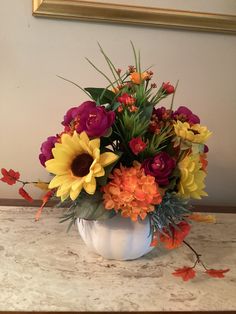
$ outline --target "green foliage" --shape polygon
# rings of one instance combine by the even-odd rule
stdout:
[[[151,157],[157,154],[158,152],[163,150],[169,144],[168,140],[169,141],[172,135],[172,126],[168,126],[168,127],[163,128],[159,134],[152,134],[152,136],[149,141],[146,149],[144,153],[144,157]]]
[[[108,103],[112,103],[116,95],[115,94],[115,93],[110,90],[102,88],[100,88],[88,87],[84,89],[91,95],[91,96],[98,105],[100,105]]]
[[[132,138],[137,137],[142,137],[146,132],[149,124],[149,120],[148,120],[144,117],[142,117],[141,112],[130,113],[126,111],[124,111],[124,112],[117,122],[116,120],[117,127],[116,129],[120,134],[120,136],[127,144]]]
[[[75,223],[77,218],[89,220],[103,220],[108,219],[112,217],[116,214],[114,210],[106,210],[103,205],[102,192],[96,191],[94,195],[90,195],[84,192],[80,194],[80,196],[74,201],[66,201],[57,205],[60,206],[69,208],[61,218],[61,223],[70,220],[70,222],[67,230],[69,230],[71,226]]]
[[[158,205],[156,206],[155,211],[150,213],[150,221],[152,228],[153,231],[157,231],[162,232],[165,227],[170,233],[169,225],[173,225],[174,226],[174,228],[177,223],[182,221],[187,215],[191,213],[190,209],[190,205],[188,204],[188,200],[180,198],[175,194],[171,193],[171,194],[167,192],[163,198],[162,202]]]

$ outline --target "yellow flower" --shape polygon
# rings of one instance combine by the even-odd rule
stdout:
[[[206,173],[202,170],[201,169],[202,166],[199,157],[199,155],[195,154],[197,155],[190,155],[185,157],[184,159],[180,161],[178,165],[180,172],[180,181],[178,185],[178,193],[180,197],[187,198],[201,199],[201,196],[207,196],[207,193],[203,190],[205,187],[204,180],[206,176]]]
[[[118,156],[111,152],[106,152],[100,155],[100,139],[96,138],[90,141],[85,131],[80,134],[80,135],[75,131],[73,135],[63,134],[61,138],[61,143],[56,143],[54,148],[51,150],[54,158],[49,160],[45,163],[47,171],[56,175],[49,184],[50,189],[58,188],[56,195],[63,201],[70,196],[71,200],[75,200],[78,196],[83,188],[89,194],[94,194],[96,190],[96,182],[95,177],[101,177],[105,175],[104,167],[108,166],[117,160]]]
[[[136,84],[140,84],[143,81],[149,78],[151,76],[146,72],[141,73],[137,72],[134,72],[130,74],[130,78],[132,82]]]
[[[188,122],[184,122],[184,123],[178,120],[174,125],[174,129],[177,136],[185,140],[195,143],[205,143],[206,141],[212,133],[204,126],[199,125],[201,124],[195,124],[191,126],[190,125]]]

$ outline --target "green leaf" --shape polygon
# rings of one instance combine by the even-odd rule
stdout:
[[[93,196],[87,195],[83,197],[83,198],[79,200],[75,209],[75,216],[78,218],[90,220],[98,220],[107,219],[112,217],[115,215],[115,211],[111,210],[106,210],[103,204],[103,202],[102,193],[97,191]]]
[[[112,131],[112,127],[110,127],[103,136],[103,137],[108,138],[111,136],[113,129]]]
[[[102,88],[100,88],[88,87],[84,89],[91,95],[91,96],[95,101],[99,103],[99,105],[105,104],[107,103],[111,103],[115,97],[116,95],[115,93],[110,90]]]
[[[152,103],[148,102],[146,103],[142,106],[141,113],[142,111],[142,116],[146,118],[149,121],[151,118],[154,106]]]
[[[120,103],[119,102],[115,102],[115,103],[111,105],[111,110],[114,111],[120,106]]]

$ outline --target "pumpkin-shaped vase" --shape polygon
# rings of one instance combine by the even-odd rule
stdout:
[[[135,222],[128,218],[124,218],[119,215],[117,215],[109,219],[97,221],[93,220],[77,219],[78,230],[83,240],[89,249],[90,250],[102,256],[107,259],[124,260],[131,260],[136,259],[150,252],[154,248],[150,246],[152,238],[150,230],[150,224],[149,219],[139,220]]]

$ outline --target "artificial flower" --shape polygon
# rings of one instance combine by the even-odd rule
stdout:
[[[150,78],[150,74],[147,72],[140,73],[138,72],[132,72],[130,75],[130,79],[133,83],[138,85],[142,83],[143,81],[148,79]]]
[[[67,111],[66,115],[64,116],[64,120],[62,123],[65,127],[65,132],[73,132],[75,129],[78,134],[85,131],[89,137],[99,137],[104,136],[112,125],[115,119],[115,113],[112,111],[108,111],[102,106],[96,106],[96,103],[92,101],[87,101],[78,106],[79,107],[74,107]]]
[[[40,147],[41,152],[39,156],[40,163],[45,167],[45,162],[53,157],[52,152],[52,148],[54,148],[55,144],[58,140],[59,139],[55,136],[49,136],[46,141],[42,143],[41,148]]]
[[[154,108],[152,114],[150,121],[149,127],[149,131],[152,133],[154,133],[159,134],[163,128],[167,127],[167,126],[172,124],[172,110],[168,109],[164,108],[166,107],[161,107],[159,108]]]
[[[200,161],[199,156],[198,154],[194,155],[188,155],[182,160],[178,163],[178,167],[180,171],[180,181],[177,188],[178,188],[178,194],[180,197],[187,198],[201,199],[201,196],[207,196],[207,193],[203,190],[205,187],[204,181],[206,176],[206,173],[202,170],[202,165]]]
[[[162,88],[163,90],[166,94],[170,94],[174,93],[175,89],[174,86],[171,85],[170,82],[166,82],[165,84],[165,81],[162,85]]]
[[[170,109],[166,109],[166,108],[162,106],[163,107],[155,108],[154,107],[152,114],[156,116],[157,117],[159,121],[163,121],[168,120],[172,118],[172,110]]]
[[[136,137],[138,138],[134,138],[130,140],[129,145],[130,148],[135,155],[137,155],[141,152],[144,151],[147,145],[146,143],[142,141],[141,137]]]
[[[128,108],[127,109],[131,112],[135,112],[139,109],[134,105],[136,101],[136,98],[133,97],[133,96],[126,93],[123,94],[123,95],[117,98],[118,102],[120,102],[122,104],[120,107],[119,105],[118,110],[118,112],[122,112],[123,110],[123,106],[122,106],[123,105]]]
[[[136,101],[136,100],[133,96],[126,93],[123,94],[123,95],[117,98],[118,102],[122,103],[123,104],[128,106],[130,105],[134,105]]]
[[[180,106],[173,114],[173,118],[176,120],[180,120],[182,122],[187,122],[191,125],[198,124],[200,123],[200,120],[198,116],[194,114],[193,114],[191,110],[184,106]]]
[[[110,210],[114,209],[117,213],[120,209],[122,217],[130,217],[133,221],[137,221],[138,217],[144,219],[147,215],[147,213],[154,211],[154,205],[159,204],[162,199],[159,189],[154,177],[145,174],[140,164],[135,164],[133,167],[129,168],[124,167],[116,168],[110,176],[111,181],[103,187],[104,196],[104,205],[107,210]]]
[[[206,172],[208,164],[207,158],[207,154],[205,153],[203,153],[199,155],[199,157],[201,164],[201,169]]]
[[[150,175],[154,176],[158,185],[165,186],[169,184],[169,179],[176,165],[176,161],[167,153],[165,152],[161,152],[154,156],[155,157],[147,158],[142,164],[142,166],[144,170],[146,175]]]
[[[202,126],[199,124],[197,124],[190,126],[191,125],[187,122],[182,122],[178,120],[174,125],[175,134],[180,138],[184,140],[186,140],[193,143],[197,143],[202,144],[206,142],[206,141],[212,133],[212,132],[209,131],[206,126]]]
[[[18,193],[26,200],[30,202],[33,202],[33,199],[22,186],[20,189],[19,187]]]
[[[61,197],[62,201],[69,197],[74,200],[78,197],[83,187],[88,194],[94,194],[96,189],[96,177],[101,177],[105,175],[104,167],[108,166],[117,160],[118,156],[111,152],[107,152],[100,154],[100,139],[96,138],[90,141],[85,131],[80,134],[80,135],[75,131],[73,135],[63,134],[61,138],[61,143],[56,143],[54,148],[52,149],[53,159],[48,160],[45,164],[48,171],[56,175],[49,184],[49,188],[52,189],[57,188],[56,196]]]
[[[17,171],[12,170],[14,169],[10,169],[9,171],[4,168],[3,169],[2,167],[1,172],[3,176],[4,177],[0,178],[1,181],[8,184],[9,185],[13,185],[18,181],[20,177],[20,173]]]

